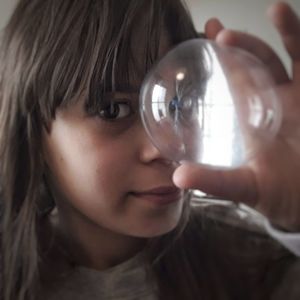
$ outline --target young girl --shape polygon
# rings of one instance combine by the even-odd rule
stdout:
[[[252,36],[224,29],[217,19],[208,21],[205,31],[207,37],[223,44],[239,47],[251,52],[266,64],[278,84],[278,93],[283,102],[285,117],[282,130],[273,145],[254,162],[242,168],[231,171],[209,170],[196,165],[184,164],[175,171],[178,165],[164,158],[147,137],[139,116],[138,99],[140,85],[150,67],[171,48],[181,42],[198,36],[186,11],[180,0],[20,0],[1,40],[0,89],[0,158],[2,239],[2,300],[49,299],[71,300],[82,299],[182,299],[281,299],[289,293],[291,299],[300,299],[296,284],[298,259],[266,235],[257,226],[241,220],[242,213],[232,204],[193,207],[188,189],[196,188],[218,196],[252,205],[267,216],[272,223],[291,231],[300,231],[299,155],[300,146],[296,131],[299,127],[297,98],[299,93],[300,21],[287,4],[279,4],[271,11],[274,22],[293,61],[293,79],[289,78],[277,56],[265,43]]]

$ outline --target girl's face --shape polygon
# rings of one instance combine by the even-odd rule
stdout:
[[[121,92],[107,95],[112,103],[107,109],[103,109],[98,115],[88,115],[84,108],[84,99],[80,99],[77,103],[58,109],[56,116],[51,125],[50,132],[44,134],[44,148],[45,158],[48,169],[48,179],[55,198],[60,215],[67,221],[88,223],[119,234],[137,237],[153,237],[168,232],[176,226],[181,216],[183,204],[182,191],[176,189],[172,181],[172,176],[175,166],[169,161],[164,159],[148,138],[140,120],[138,106],[138,95],[134,93]]]

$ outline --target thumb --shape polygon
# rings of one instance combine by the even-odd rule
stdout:
[[[205,193],[236,202],[242,202],[254,207],[257,202],[258,196],[257,187],[254,174],[252,170],[245,167],[234,169],[220,169],[208,167],[191,163],[184,163],[176,169],[173,175],[173,180],[175,185],[182,189],[198,189]]]

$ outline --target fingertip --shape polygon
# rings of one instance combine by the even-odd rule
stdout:
[[[207,26],[215,26],[221,28],[223,28],[224,27],[220,20],[216,17],[211,17],[211,18],[207,20],[206,25]]]
[[[182,189],[185,189],[186,187],[186,180],[185,171],[187,167],[185,166],[189,163],[184,163],[181,165],[174,171],[173,176],[173,181],[176,186]]]
[[[267,15],[269,18],[273,23],[281,32],[285,32],[287,24],[289,24],[294,21],[295,15],[295,14],[292,8],[288,3],[281,1],[270,6],[268,10],[267,11]]]
[[[282,1],[278,1],[270,6],[267,11],[267,15],[272,19],[276,18],[279,14],[284,13],[290,12],[291,10],[291,9],[290,5],[286,2]]]
[[[176,170],[173,175],[173,182],[175,185],[176,186],[181,189],[184,189],[185,188],[184,185],[183,177],[182,177],[180,172],[176,172],[178,171]]]
[[[205,27],[205,33],[208,38],[214,40],[220,31],[224,29],[224,27],[223,25],[218,18],[211,18],[206,22]]]
[[[222,45],[235,45],[236,41],[236,37],[234,33],[234,31],[225,29],[220,32],[219,33],[216,38],[216,42]]]

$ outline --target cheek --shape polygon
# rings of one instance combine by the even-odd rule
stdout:
[[[77,125],[71,122],[70,124],[58,123],[54,124],[51,134],[45,138],[45,145],[46,160],[49,166],[52,185],[57,196],[57,203],[60,210],[66,217],[75,218],[76,220],[93,221],[92,223],[123,234],[142,237],[149,237],[159,235],[167,232],[176,226],[180,217],[182,208],[182,201],[164,209],[157,209],[143,202],[142,203],[127,195],[132,189],[148,187],[158,183],[162,184],[170,181],[170,174],[163,168],[142,167],[137,154],[138,144],[134,144],[133,131],[114,137],[108,134],[101,134],[90,126]]]
[[[120,151],[121,147],[115,147],[112,144],[111,147],[101,149],[98,153],[97,157],[89,163],[92,171],[90,181],[94,183],[95,187],[93,188],[104,194],[113,196],[115,194],[126,194],[130,179],[129,170],[131,169],[133,162],[130,156],[130,153],[126,153],[125,148]]]
[[[52,175],[52,180],[58,188],[66,197],[72,201],[83,201],[82,198],[91,203],[95,202],[98,206],[100,200],[106,198],[112,198],[119,193],[125,190],[123,183],[128,176],[125,176],[132,164],[132,152],[127,143],[123,143],[122,139],[112,140],[107,137],[100,136],[92,131],[81,130],[75,126],[69,127],[65,127],[61,126],[58,128],[54,126],[50,135],[45,140],[46,160]]]

